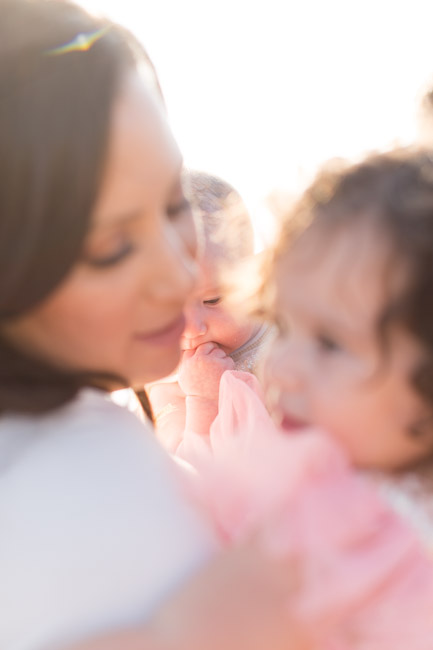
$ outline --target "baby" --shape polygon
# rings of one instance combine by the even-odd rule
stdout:
[[[179,452],[185,429],[192,430],[201,435],[207,435],[211,424],[218,412],[218,394],[220,377],[225,370],[232,369],[255,372],[266,343],[271,338],[272,328],[267,324],[260,324],[243,316],[237,317],[226,302],[224,285],[227,281],[229,271],[236,268],[240,261],[250,258],[254,251],[254,236],[248,212],[238,193],[225,181],[205,173],[189,171],[186,180],[199,223],[202,243],[199,259],[200,277],[194,293],[186,306],[185,315],[186,322],[182,340],[183,356],[176,375],[148,387],[148,392],[155,416],[157,433],[164,445],[172,452]]]
[[[222,536],[235,541],[266,523],[266,541],[276,554],[295,554],[301,568],[296,615],[309,624],[319,650],[432,650],[433,630],[433,156],[428,152],[404,150],[371,157],[359,165],[320,175],[287,218],[264,285],[263,298],[279,331],[265,364],[266,395],[278,429],[270,421],[254,376],[229,370],[221,378],[219,412],[210,430],[209,446],[196,444],[195,462],[200,480],[196,492],[212,513]]]

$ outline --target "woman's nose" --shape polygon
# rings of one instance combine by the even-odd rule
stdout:
[[[153,252],[153,277],[151,286],[147,285],[147,291],[152,292],[158,301],[175,302],[183,306],[190,297],[196,283],[198,270],[196,262],[190,250],[186,247],[181,239],[169,231],[161,238],[160,245]]]

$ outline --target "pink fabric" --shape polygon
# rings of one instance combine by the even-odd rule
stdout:
[[[187,431],[180,454],[198,470],[194,485],[196,496],[211,514],[223,539],[233,542],[260,530],[266,545],[273,553],[290,554],[298,559],[301,572],[301,587],[296,603],[296,615],[311,626],[319,648],[330,650],[429,650],[433,649],[433,562],[413,532],[379,497],[373,484],[353,470],[342,452],[324,432],[311,430],[297,435],[282,434],[274,426],[264,406],[257,380],[249,373],[226,371],[221,379],[218,416],[212,426],[209,439]]]

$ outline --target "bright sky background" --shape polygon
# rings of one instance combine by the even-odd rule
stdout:
[[[433,0],[213,0],[79,0],[88,8],[101,11],[132,29],[144,44],[156,66],[166,100],[171,123],[188,165],[216,173],[228,180],[241,192],[254,214],[259,232],[265,229],[264,218],[258,206],[261,199],[274,188],[297,191],[322,161],[335,156],[357,157],[362,152],[411,141],[416,135],[416,115],[421,95],[433,80]]]

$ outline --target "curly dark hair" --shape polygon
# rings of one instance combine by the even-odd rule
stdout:
[[[321,228],[320,232],[329,238],[340,229],[367,223],[381,236],[385,237],[389,249],[386,270],[390,277],[401,269],[407,270],[407,277],[398,295],[391,296],[379,317],[377,324],[378,335],[385,352],[390,325],[399,323],[424,347],[425,357],[421,366],[417,368],[409,379],[418,393],[433,412],[433,154],[426,150],[405,148],[385,154],[373,154],[359,164],[349,166],[340,162],[336,168],[324,169],[284,219],[278,243],[270,263],[272,267],[282,258],[294,241],[312,229]],[[414,427],[413,433],[420,433],[424,427]]]
[[[140,44],[123,28],[105,19],[94,17],[68,0],[0,0],[0,325],[27,312],[41,302],[66,276],[80,255],[104,169],[112,106],[124,75],[145,61],[152,75],[153,68]],[[73,397],[81,386],[98,384],[96,376],[64,373],[21,353],[0,336],[0,411],[38,412],[59,406]],[[88,47],[73,47],[87,40]]]

